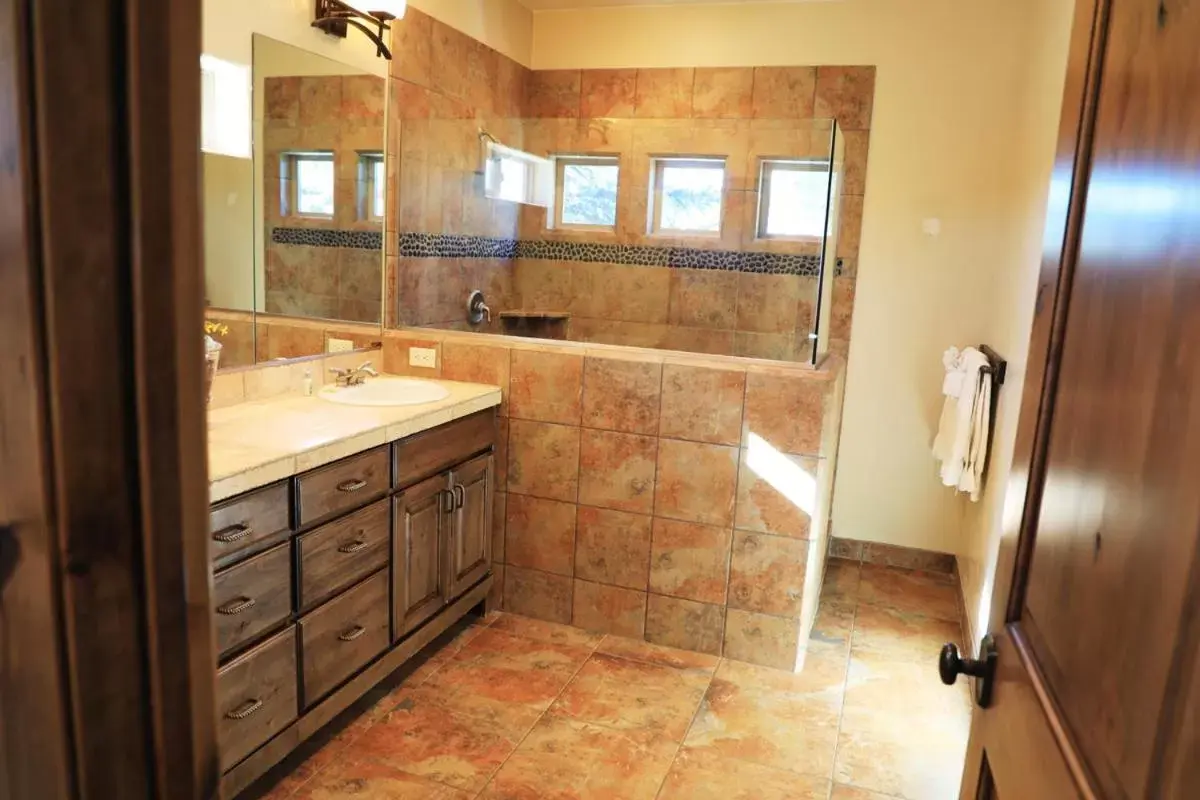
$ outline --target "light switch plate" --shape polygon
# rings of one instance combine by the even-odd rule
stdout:
[[[432,369],[436,368],[437,350],[432,348],[410,347],[409,352],[409,365],[415,367],[428,368]]]
[[[349,340],[334,338],[327,339],[327,352],[331,353],[346,352],[354,349],[354,345],[353,341]]]

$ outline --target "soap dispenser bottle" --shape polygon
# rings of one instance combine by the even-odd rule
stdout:
[[[304,396],[309,397],[313,395],[313,381],[311,368],[305,370],[303,382],[303,392]]]

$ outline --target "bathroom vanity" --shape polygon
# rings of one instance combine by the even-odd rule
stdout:
[[[213,481],[209,548],[213,573],[212,620],[218,649],[217,706],[223,797],[233,797],[469,611],[485,613],[490,589],[498,389],[461,383],[446,402],[417,407],[421,410],[347,408],[313,398],[290,398],[214,412],[212,452],[219,476],[223,453],[256,465]],[[272,434],[292,427],[297,452],[286,454],[289,445]],[[282,470],[295,473],[256,485]],[[252,440],[232,445],[238,431]]]

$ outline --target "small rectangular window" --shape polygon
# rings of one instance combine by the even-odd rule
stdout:
[[[758,223],[758,237],[765,238],[819,239],[824,237],[830,187],[830,172],[828,162],[816,160],[763,160],[761,166]]]
[[[710,235],[720,233],[722,218],[725,181],[725,159],[707,158],[656,158],[654,164],[651,200],[653,209],[652,228],[653,233]]]
[[[555,228],[615,229],[617,216],[617,196],[619,172],[619,163],[617,157],[589,156],[559,156],[554,159],[556,166],[556,184],[554,217],[552,223]]]
[[[553,201],[553,180],[552,163],[547,159],[491,142],[487,142],[484,194],[490,199],[549,207]]]
[[[377,152],[359,153],[358,159],[357,182],[358,216],[359,220],[374,221],[383,220],[385,213],[386,169],[383,154]]]
[[[333,218],[334,213],[334,203],[335,187],[333,154],[329,152],[284,153],[281,165],[281,206],[287,215],[295,215]]]

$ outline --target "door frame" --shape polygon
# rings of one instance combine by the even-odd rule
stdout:
[[[201,17],[199,0],[96,0],[83,4],[59,0],[0,0],[0,194],[0,328],[11,350],[0,355],[0,413],[10,434],[0,438],[0,470],[19,479],[0,489],[0,524],[12,524],[20,547],[12,580],[0,593],[8,667],[0,676],[0,792],[17,800],[29,798],[215,797],[218,783],[214,703],[215,653],[210,622],[206,516],[208,503],[202,348],[203,307],[199,148],[199,68]]]
[[[1048,774],[1062,780],[1061,785],[1021,787],[1016,796],[1057,798],[1075,795],[1089,800],[1101,796],[1080,757],[1072,733],[1059,723],[1061,715],[1021,631],[1008,623],[1020,617],[1044,489],[1045,470],[1071,295],[1084,220],[1104,53],[1113,0],[1076,0],[1071,34],[1053,181],[1070,181],[1070,189],[1048,207],[1043,242],[1044,257],[1039,276],[1013,459],[1006,485],[1004,520],[1019,521],[1002,529],[987,628],[995,637],[1000,658],[995,681],[1007,689],[1003,704],[987,712],[975,709],[961,792],[962,799],[995,797],[984,748],[1002,746],[1004,737],[988,735],[993,731],[1038,742],[1021,749],[1037,751],[1056,764],[1045,770],[1030,770],[1031,779]],[[1020,717],[1041,714],[1049,725],[1032,727],[1020,725]]]

